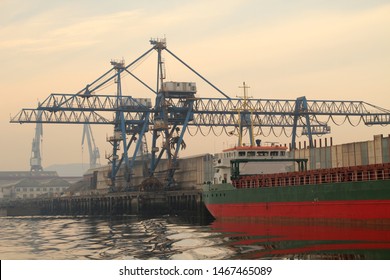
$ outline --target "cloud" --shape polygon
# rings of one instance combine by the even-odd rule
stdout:
[[[69,49],[75,49],[98,44],[102,39],[102,35],[114,30],[124,24],[126,19],[133,17],[138,13],[135,11],[130,11],[82,19],[73,23],[66,22],[60,23],[56,22],[57,13],[41,15],[31,19],[19,23],[0,30],[1,37],[6,39],[0,42],[0,49],[9,49],[27,52],[44,52],[57,51]]]
[[[75,49],[109,42],[115,44],[126,40],[126,38],[149,37],[156,33],[163,33],[174,29],[189,33],[202,26],[206,26],[211,21],[215,21],[220,17],[232,13],[237,5],[241,5],[242,1],[232,1],[228,3],[217,1],[213,2],[207,1],[197,1],[184,5],[173,6],[169,9],[164,9],[158,13],[154,14],[144,9],[124,9],[120,11],[104,13],[96,15],[81,17],[80,15],[72,16],[72,9],[68,7],[57,7],[37,14],[7,25],[0,29],[0,37],[4,39],[0,43],[0,49],[25,52],[44,52],[61,51],[69,49]]]

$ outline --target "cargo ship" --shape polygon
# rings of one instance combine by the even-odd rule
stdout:
[[[258,142],[253,146],[238,145],[215,155],[214,164],[215,174],[212,182],[207,182],[203,187],[203,200],[210,213],[217,219],[226,218],[252,219],[261,218],[333,219],[366,219],[377,220],[390,219],[390,163],[334,168],[307,170],[307,159],[300,159],[289,157],[287,147],[273,144],[265,146]]]

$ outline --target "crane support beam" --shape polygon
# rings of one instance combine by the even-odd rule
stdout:
[[[114,124],[112,117],[102,116],[105,111],[109,112],[124,111],[127,122],[142,119],[141,114],[147,112],[154,113],[155,109],[151,107],[151,103],[145,99],[137,99],[130,96],[124,96],[119,101],[115,101],[115,96],[93,96],[86,98],[75,96],[64,103],[62,108],[53,110],[49,105],[54,103],[56,98],[63,99],[67,96],[52,94],[45,106],[41,105],[36,109],[24,109],[11,119],[10,123],[69,123]],[[316,118],[323,118],[322,123],[325,125],[332,121],[335,122],[334,117],[342,117],[355,118],[358,122],[362,121],[367,125],[390,125],[390,113],[383,109],[376,113],[372,113],[373,109],[379,111],[376,107],[361,101],[354,102],[348,101],[321,101],[322,104],[328,104],[327,108],[334,108],[325,111],[309,109],[314,101],[308,100],[306,114]],[[237,113],[232,110],[241,104],[239,99],[232,100],[220,99],[197,98],[193,106],[193,118],[187,126],[211,126],[234,127],[238,121]],[[248,103],[255,105],[252,115],[252,121],[254,126],[294,127],[294,101],[288,100],[282,101],[248,99]],[[168,114],[180,111],[183,104],[173,99],[168,101]],[[305,127],[303,123],[297,123],[298,127]],[[343,105],[344,102],[349,102],[349,106]],[[339,106],[330,106],[337,103]],[[39,119],[39,111],[42,115]],[[154,120],[150,120],[151,125]]]
[[[62,94],[58,94],[53,93],[37,108],[41,110],[52,111],[64,111],[68,110],[75,111],[114,111],[149,112],[152,105],[150,99],[146,98],[134,98],[131,96],[124,96],[118,97],[115,95],[92,95],[88,96],[82,95]],[[61,103],[61,106],[57,105]]]
[[[35,109],[23,109],[15,116],[9,121],[12,123],[50,123],[73,124],[113,124],[114,122],[93,111],[83,111],[79,112],[75,111],[47,111]],[[41,116],[39,116],[39,112],[41,112]]]
[[[311,124],[309,115],[308,110],[308,106],[307,101],[305,97],[298,97],[295,103],[294,114],[294,122],[292,136],[292,149],[296,149],[296,140],[297,132],[296,130],[298,122],[298,118],[303,117],[306,125],[305,127],[309,140],[309,146],[313,148],[313,142]]]
[[[390,114],[368,114],[363,117],[365,125],[385,125],[390,124]]]

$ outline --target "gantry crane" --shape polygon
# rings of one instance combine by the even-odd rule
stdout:
[[[185,147],[184,138],[186,131],[191,135],[199,132],[205,135],[211,132],[230,133],[232,129],[253,128],[255,134],[266,136],[278,129],[287,136],[292,136],[292,150],[296,147],[295,141],[298,134],[298,128],[302,129],[302,134],[307,135],[309,139],[309,145],[313,147],[313,135],[330,133],[329,123],[337,124],[334,117],[342,117],[352,125],[357,125],[362,122],[366,125],[390,125],[390,111],[363,101],[309,100],[303,96],[296,99],[273,99],[231,98],[210,82],[167,48],[165,39],[151,39],[152,47],[128,65],[121,61],[111,61],[111,69],[75,94],[52,94],[35,109],[23,109],[10,121],[14,123],[53,123],[104,124],[114,126],[113,136],[108,138],[113,148],[110,157],[112,189],[116,190],[115,179],[120,169],[124,170],[126,181],[131,185],[132,170],[138,153],[142,147],[147,131],[152,134],[148,164],[148,177],[153,177],[157,167],[164,156],[170,164],[166,172],[165,187],[175,186],[174,177],[180,148]],[[168,53],[223,96],[218,98],[206,98],[198,96],[196,90],[184,91],[170,91],[164,79],[165,71],[163,52]],[[157,75],[155,89],[133,74],[132,67],[152,52],[157,51]],[[121,81],[126,76],[130,76],[155,95],[154,106],[150,98],[135,98],[123,95]],[[114,82],[116,83],[116,95],[98,95],[97,91]],[[292,128],[292,133],[288,135],[287,128]],[[106,113],[114,113],[114,117],[109,117]],[[134,148],[130,154],[130,147]]]
[[[92,133],[91,124],[87,123],[83,125],[82,146],[83,148],[84,146],[84,142],[86,138],[88,148],[89,156],[89,167],[91,168],[95,168],[99,166],[100,166],[100,153],[98,147],[96,146],[94,138]]]

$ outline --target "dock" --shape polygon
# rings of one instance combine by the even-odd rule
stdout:
[[[70,196],[46,198],[20,199],[0,202],[1,216],[7,216],[46,215],[68,215],[72,216],[83,215],[130,215],[151,214],[155,213],[162,214],[192,213],[200,216],[206,214],[207,211],[203,204],[201,191],[195,190],[181,190],[169,191],[147,192],[127,192],[111,193],[103,195],[88,195]]]

